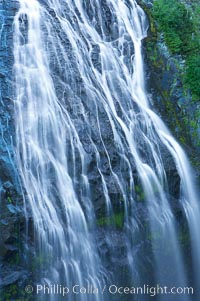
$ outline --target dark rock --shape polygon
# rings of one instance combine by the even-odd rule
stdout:
[[[0,286],[5,286],[15,283],[24,276],[24,271],[17,271],[13,272],[5,277],[5,278],[0,281]]]
[[[2,0],[0,3],[0,25],[1,29],[0,50],[0,100],[1,104],[0,109],[0,128],[1,132],[0,139],[0,271],[0,286],[2,287],[1,296],[4,296],[4,288],[15,283],[20,283],[28,273],[25,266],[24,253],[24,247],[25,243],[24,236],[24,229],[25,219],[23,211],[23,200],[21,188],[19,182],[19,178],[17,169],[14,158],[15,131],[14,124],[14,109],[13,80],[12,76],[13,72],[13,25],[14,17],[19,7],[19,2],[15,0]]]
[[[144,56],[146,64],[146,73],[149,80],[148,81],[147,88],[151,96],[151,100],[154,108],[161,116],[164,121],[169,127],[173,134],[182,145],[188,154],[196,172],[196,177],[198,178],[200,150],[200,134],[199,113],[199,101],[193,101],[191,96],[185,87],[184,79],[182,75],[185,62],[183,57],[180,55],[171,55],[168,50],[163,37],[163,33],[158,31],[152,15],[152,10],[153,0],[138,0],[138,3],[144,8],[149,20],[149,27],[148,36],[144,41]]]

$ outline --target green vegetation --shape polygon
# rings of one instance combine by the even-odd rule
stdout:
[[[145,41],[147,63],[151,72],[150,81],[150,85],[154,88],[153,100],[164,120],[175,136],[184,146],[190,158],[192,164],[198,172],[200,165],[199,161],[200,143],[200,44],[200,9],[199,0],[152,0],[147,2],[146,0],[137,0],[145,11],[148,17],[150,23],[148,35]]]
[[[200,31],[200,22],[199,18],[200,12],[200,8],[198,3],[194,1],[188,6],[185,5],[178,0],[155,0],[153,4],[152,15],[157,24],[158,31],[163,33],[165,42],[167,46],[172,55],[181,55],[185,59],[184,82],[185,86],[191,90],[192,96],[194,100],[200,100]]]
[[[190,12],[186,9],[185,5],[181,3],[177,0],[155,0],[153,8],[153,16],[157,22],[159,31],[163,32],[167,44],[172,54],[180,54],[185,53],[190,49],[193,29],[193,25]]]
[[[12,284],[8,286],[7,286],[3,289],[0,290],[0,301],[30,301],[34,299],[33,294],[27,294],[25,291],[24,287],[20,287],[16,284]]]
[[[138,202],[141,202],[145,200],[145,194],[143,190],[142,185],[135,185],[136,199]]]
[[[11,197],[9,195],[7,198],[7,202],[10,204],[12,204],[12,202],[13,202]]]
[[[199,100],[200,96],[200,54],[195,54],[191,55],[187,58],[186,65],[186,72],[185,81],[186,85],[190,88],[193,94],[193,99],[195,100]]]
[[[99,218],[97,221],[97,225],[100,226],[115,226],[119,228],[122,228],[124,223],[124,214],[122,213],[117,213],[111,216]]]

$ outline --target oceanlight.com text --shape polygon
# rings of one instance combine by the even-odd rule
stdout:
[[[67,286],[56,284],[49,285],[43,284],[37,284],[35,287],[31,285],[27,285],[25,288],[26,294],[31,294],[33,293],[37,295],[57,295],[64,296],[72,294],[77,295],[96,295],[100,294],[121,295],[147,295],[153,297],[160,295],[193,295],[194,291],[193,287],[176,287],[160,286],[158,283],[156,286],[152,286],[145,284],[139,287],[129,286],[124,286],[124,287],[113,284],[111,285],[104,285],[101,287],[95,287],[92,285],[83,286],[78,284],[71,286]]]

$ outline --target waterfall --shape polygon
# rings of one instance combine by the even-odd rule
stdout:
[[[185,154],[161,120],[152,110],[145,88],[145,78],[142,54],[142,40],[147,36],[148,22],[144,12],[134,0],[19,0],[20,7],[14,22],[14,63],[15,85],[16,159],[24,190],[24,203],[28,221],[31,215],[34,226],[35,256],[40,256],[39,276],[38,283],[67,285],[72,288],[75,284],[85,287],[90,286],[100,289],[106,285],[124,282],[123,286],[149,284],[168,286],[190,286],[191,282],[189,275],[193,274],[193,283],[198,283],[200,266],[199,258],[200,250],[200,241],[198,230],[200,218],[199,207],[192,179],[192,172]],[[68,294],[66,301],[108,301],[113,296],[99,294]],[[190,238],[191,255],[186,254],[180,241],[181,230],[179,218]],[[114,244],[120,239],[122,246],[118,255],[124,258],[124,270],[114,266],[117,249]],[[114,300],[149,300],[149,296],[116,296]],[[63,300],[62,296],[52,295],[35,296],[35,300]],[[168,164],[176,171],[177,190],[171,187],[172,180]],[[100,241],[100,234],[106,242],[106,255]],[[161,295],[156,300],[178,300]],[[187,295],[182,295],[181,300],[188,301],[195,299]],[[192,259],[188,264],[193,272],[186,265],[186,259],[189,255]],[[119,228],[117,218],[121,219]],[[104,228],[99,227],[104,222]]]

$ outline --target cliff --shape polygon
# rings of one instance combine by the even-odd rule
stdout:
[[[149,29],[148,36],[144,42],[144,54],[146,65],[147,88],[153,105],[186,151],[196,171],[196,175],[199,179],[200,136],[200,47],[199,42],[200,38],[199,15],[199,1],[182,1],[178,0],[174,1],[156,0],[154,1],[140,0],[139,3],[145,11],[149,20]]]

